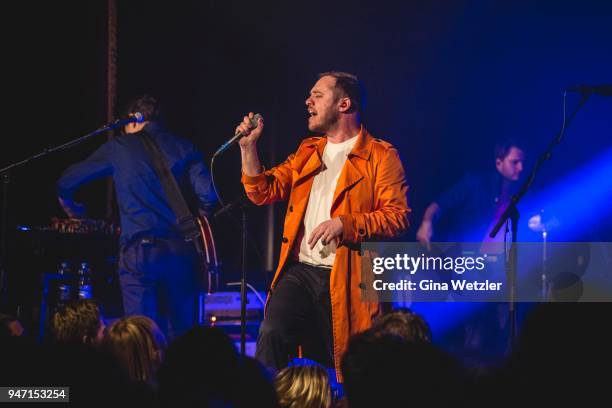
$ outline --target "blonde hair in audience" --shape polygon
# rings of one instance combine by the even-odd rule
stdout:
[[[129,316],[118,320],[110,326],[104,342],[107,348],[127,370],[130,380],[152,384],[156,384],[156,373],[163,357],[163,353],[167,345],[165,337],[155,322],[150,318],[143,316]]]
[[[275,379],[275,386],[278,396],[281,408],[331,408],[332,400],[328,373],[324,367],[313,365],[289,366],[279,371]]]

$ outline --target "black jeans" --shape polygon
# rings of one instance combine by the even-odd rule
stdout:
[[[119,274],[125,315],[145,315],[156,321],[160,328],[170,339],[180,335],[192,327],[196,322],[197,299],[202,286],[202,271],[194,244],[177,238],[144,237],[133,241],[121,249],[119,260]]]
[[[301,346],[304,357],[314,360],[328,367],[333,367],[333,341],[330,292],[329,288],[331,268],[316,267],[301,263],[293,263],[284,268],[283,274],[270,296],[265,317],[260,327],[256,350],[256,358],[266,366],[276,369],[286,367],[290,359],[297,356],[297,347]]]

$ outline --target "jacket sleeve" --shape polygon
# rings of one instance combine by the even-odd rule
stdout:
[[[375,174],[374,187],[374,211],[366,213],[354,213],[340,216],[343,226],[343,232],[342,243],[357,244],[363,241],[375,239],[394,238],[402,235],[409,228],[409,215],[412,210],[408,207],[407,198],[408,185],[405,178],[405,174],[397,150],[391,147],[384,152]]]
[[[86,159],[79,163],[73,165],[66,169],[60,178],[57,185],[57,193],[60,198],[67,201],[72,201],[75,191],[83,185],[93,180],[112,175],[113,169],[110,158],[112,157],[112,146],[108,141],[99,148]]]
[[[283,201],[287,199],[291,190],[293,176],[292,163],[296,154],[291,154],[284,162],[269,170],[267,170],[255,176],[250,176],[242,174],[242,181],[246,193],[248,197],[254,204],[259,205],[269,204],[278,201]]]

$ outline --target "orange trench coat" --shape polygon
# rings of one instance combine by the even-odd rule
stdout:
[[[339,217],[343,224],[343,233],[337,249],[330,279],[334,359],[337,375],[341,381],[340,362],[351,335],[370,328],[373,317],[379,312],[379,302],[362,302],[362,293],[365,287],[362,283],[360,242],[371,240],[382,240],[399,236],[408,228],[410,210],[407,203],[407,186],[404,170],[397,151],[392,145],[379,139],[375,139],[362,127],[338,179],[332,203],[330,218]],[[289,200],[285,221],[279,262],[271,287],[272,293],[287,262],[299,247],[298,237],[303,236],[303,220],[314,178],[323,164],[321,159],[327,141],[327,137],[311,137],[302,141],[297,151],[279,165],[256,176],[242,175],[242,181],[247,195],[254,204],[262,205],[281,200]]]

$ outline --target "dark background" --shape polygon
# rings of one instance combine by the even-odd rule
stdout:
[[[413,227],[405,239],[412,240],[426,206],[467,171],[492,169],[492,149],[497,139],[514,138],[524,145],[530,165],[561,126],[563,89],[572,84],[610,83],[612,70],[612,6],[596,1],[406,1],[349,2],[145,1],[118,1],[118,108],[135,95],[148,92],[164,102],[168,128],[196,143],[209,161],[213,151],[233,134],[234,128],[247,111],[260,112],[266,119],[266,132],[259,145],[262,161],[269,167],[284,159],[307,133],[305,99],[319,72],[342,69],[357,74],[368,89],[368,107],[363,121],[373,134],[393,143],[400,151],[411,187],[409,199],[414,211]],[[10,69],[5,77],[4,120],[13,129],[4,133],[0,167],[91,131],[106,122],[105,102],[106,4],[105,0],[54,2],[12,2],[4,12],[4,65]],[[10,232],[17,224],[48,225],[52,216],[63,216],[55,197],[55,183],[65,167],[84,158],[105,140],[105,135],[72,149],[31,163],[11,173],[9,192]],[[579,114],[550,162],[546,163],[534,186],[537,192],[568,177],[611,148],[612,100],[594,96]],[[275,267],[285,206],[281,202],[272,213],[265,208],[248,207],[252,243],[249,255],[249,281],[264,291],[270,270]],[[597,186],[606,190],[601,201],[589,204],[589,194],[573,193],[570,198],[598,216],[588,228],[594,241],[610,238],[609,183],[612,173],[609,167],[588,170],[605,181]],[[226,215],[214,222],[226,281],[236,280],[240,269],[238,224]],[[218,159],[215,165],[216,182],[225,202],[241,196],[239,152],[235,147]],[[104,181],[84,187],[81,196],[93,218],[103,218],[107,211]],[[42,272],[27,270],[27,257],[12,261],[23,275]],[[578,103],[578,95],[569,94],[568,109]],[[273,242],[269,242],[268,225],[272,225]],[[267,224],[270,214],[274,214],[274,224]]]

